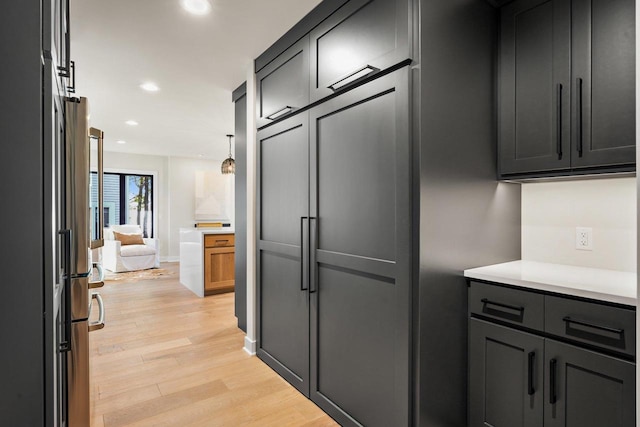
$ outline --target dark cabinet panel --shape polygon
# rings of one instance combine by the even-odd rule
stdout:
[[[636,311],[634,310],[581,301],[572,300],[558,297],[545,296],[545,331],[553,335],[604,349],[613,352],[635,356],[636,350]]]
[[[534,335],[471,318],[469,323],[470,333],[469,371],[470,379],[470,427],[492,426],[497,427],[541,427],[543,419],[543,377],[544,339]]]
[[[545,388],[548,392],[545,401],[545,427],[579,426],[584,427],[635,427],[635,364],[547,339],[545,343],[545,365],[548,370],[545,380]]]
[[[333,93],[341,87],[375,72],[389,67],[410,57],[409,38],[408,0],[351,0],[336,11],[310,33],[311,89],[311,102],[315,101]]]
[[[635,2],[631,0],[573,0],[572,41],[573,112],[574,134],[573,167],[606,166],[635,163],[635,11]]]
[[[595,427],[630,427],[635,425],[636,397],[635,363],[629,361],[635,353],[635,310],[625,308],[553,295],[544,295],[524,290],[508,289],[521,295],[521,300],[526,300],[528,295],[545,298],[542,308],[544,322],[529,327],[526,331],[517,329],[522,325],[504,326],[504,319],[498,319],[502,324],[495,324],[492,319],[480,319],[484,314],[470,306],[469,375],[470,427],[496,426]],[[620,358],[599,353],[593,350],[619,354]],[[470,298],[474,287],[477,283],[471,282]]]
[[[309,309],[308,284],[303,274],[304,254],[308,231],[308,186],[308,113],[302,113],[259,132],[257,136],[258,148],[258,256],[257,260],[258,284],[257,290],[258,310],[258,356],[305,395],[309,396]]]
[[[501,8],[500,107],[500,176],[504,178],[534,176],[550,176],[634,170],[635,163],[635,5],[633,0],[517,0]]]
[[[571,5],[569,0],[523,0],[509,4],[502,9],[500,105],[500,162],[502,174],[543,171],[570,168],[570,90],[570,45]]]
[[[309,104],[309,67],[308,36],[305,36],[280,55],[256,74],[257,94],[257,127],[259,128],[271,123],[302,107]]]
[[[409,92],[408,69],[404,68],[345,93],[310,110],[311,196],[310,200],[311,232],[311,399],[343,425],[397,426],[409,424],[409,338],[410,322],[408,306],[410,291],[410,213],[409,192],[410,150],[408,126]]]
[[[247,112],[246,82],[234,92],[233,100],[235,105],[235,153],[236,171],[234,176],[235,202],[235,219],[234,224],[235,236],[235,314],[238,320],[238,327],[246,333],[246,316],[247,302],[246,298],[247,268],[247,209],[246,202],[247,180],[247,140],[246,136]]]
[[[469,312],[475,314],[505,322],[514,324],[532,329],[542,330],[544,323],[544,296],[542,295],[499,286],[481,283],[473,281],[470,285],[468,302]]]

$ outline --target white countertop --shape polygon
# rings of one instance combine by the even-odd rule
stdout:
[[[634,306],[637,306],[637,282],[636,273],[564,265],[529,261],[514,261],[510,262],[465,270],[463,275],[468,278],[488,281],[575,296]]]
[[[235,232],[232,227],[222,227],[202,228],[198,228],[194,227],[192,228],[180,228],[180,232],[188,232],[188,233],[192,232],[206,234],[234,234]]]

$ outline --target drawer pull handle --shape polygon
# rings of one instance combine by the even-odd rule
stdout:
[[[283,116],[292,111],[293,111],[293,107],[289,106],[285,106],[285,107],[273,113],[266,117],[266,119],[271,120],[275,120]]]
[[[525,308],[521,306],[520,307],[497,302],[491,301],[486,298],[484,298],[480,301],[485,305],[492,305],[520,312],[521,314],[524,312]]]
[[[557,402],[556,387],[556,375],[557,359],[551,359],[549,364],[550,374],[549,389],[550,387],[549,398],[549,403],[553,405]]]
[[[528,355],[528,395],[532,396],[535,392],[534,384],[534,372],[535,356],[535,352],[529,352]]]
[[[216,240],[216,243],[225,243],[230,241],[227,239],[223,239],[225,240]]]
[[[568,316],[564,316],[563,321],[569,325],[574,324],[594,329],[619,335],[621,339],[624,334],[624,329],[621,329],[604,326],[599,325],[587,322],[575,320]]]
[[[379,69],[369,65],[365,66],[347,74],[328,86],[327,87],[332,90],[336,91],[347,85],[373,73],[379,71]]]

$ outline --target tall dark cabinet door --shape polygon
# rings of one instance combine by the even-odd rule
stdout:
[[[543,427],[543,379],[544,339],[533,335],[472,318],[469,322],[470,334],[469,348],[470,398],[470,427]]]
[[[409,86],[407,69],[403,68],[326,102],[310,111],[311,201],[310,205],[311,225],[311,399],[342,425],[400,426],[409,424],[410,361],[410,187]]]
[[[537,172],[570,168],[570,111],[571,5],[570,0],[519,0],[502,8],[501,23],[500,117],[499,131],[500,151],[500,171],[502,175],[516,173]]]
[[[547,394],[545,401],[545,427],[562,427],[569,426],[592,427],[635,427],[635,364],[551,340],[545,340],[545,368],[549,371],[545,376],[545,390]]]
[[[258,356],[305,395],[309,396],[309,306],[308,281],[304,274],[307,257],[302,253],[308,251],[309,168],[308,163],[308,113],[302,113],[259,132],[257,137],[258,145],[258,255],[257,259],[258,283],[257,293],[258,303]]]
[[[572,45],[572,65],[574,142],[573,159],[573,167],[604,166],[635,163],[635,0],[573,0]]]

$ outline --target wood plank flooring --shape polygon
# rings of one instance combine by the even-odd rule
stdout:
[[[179,284],[178,263],[163,263],[162,267],[174,272],[171,276],[133,282],[109,282],[100,291],[106,306],[106,328],[90,333],[92,427],[145,426],[310,426],[337,426],[332,419],[255,357],[251,357],[242,350],[244,335],[237,327],[232,293],[199,298]]]

